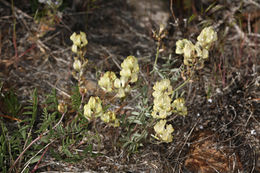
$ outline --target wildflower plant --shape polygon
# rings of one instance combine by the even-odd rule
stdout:
[[[213,44],[217,39],[217,33],[214,31],[212,26],[203,29],[200,34],[197,38],[196,44],[193,44],[190,40],[184,39],[176,41],[176,47],[175,54],[182,54],[184,57],[183,64],[187,67],[190,78],[182,83],[180,86],[173,90],[169,79],[164,79],[158,82],[156,82],[153,88],[154,90],[153,94],[154,100],[154,104],[152,113],[152,117],[156,119],[161,119],[154,125],[155,134],[155,138],[167,143],[172,141],[173,137],[172,136],[173,129],[172,125],[166,125],[166,118],[174,113],[184,116],[186,116],[188,112],[186,107],[184,98],[177,98],[172,101],[173,94],[183,87],[189,80],[192,76],[196,69],[200,69],[204,67],[204,61],[208,59],[209,55],[209,51]]]
[[[89,154],[94,155],[92,151],[93,147],[93,141],[101,141],[99,134],[95,135],[89,132],[87,124],[98,119],[112,127],[120,127],[120,130],[115,129],[120,135],[121,139],[124,143],[122,147],[126,147],[132,152],[136,152],[140,146],[144,146],[145,139],[149,137],[151,126],[155,133],[155,139],[168,143],[173,141],[173,136],[174,128],[168,121],[171,114],[177,114],[185,117],[188,113],[184,98],[178,96],[177,92],[190,80],[187,80],[175,88],[171,85],[171,81],[177,81],[178,77],[174,80],[170,80],[164,76],[160,76],[164,79],[155,83],[153,87],[153,105],[150,104],[149,91],[149,85],[140,86],[140,93],[133,100],[138,99],[138,102],[133,111],[129,113],[122,111],[120,117],[116,114],[127,102],[119,106],[118,110],[113,110],[112,104],[105,105],[108,101],[104,101],[100,96],[90,96],[87,102],[84,97],[88,91],[84,85],[84,74],[88,61],[85,57],[88,41],[84,32],[73,33],[70,38],[73,43],[71,50],[75,54],[73,65],[73,77],[78,80],[78,86],[71,96],[70,105],[62,101],[59,104],[55,89],[46,99],[43,111],[38,110],[39,106],[37,91],[35,90],[32,95],[32,99],[27,106],[23,108],[14,94],[2,92],[2,84],[0,81],[0,101],[4,103],[8,114],[13,116],[12,120],[18,121],[10,134],[10,129],[5,123],[3,117],[0,117],[0,124],[1,128],[0,132],[0,166],[4,172],[10,171],[21,172],[22,160],[27,162],[23,167],[24,172],[29,172],[31,163],[39,162],[46,152],[44,152],[40,157],[39,153],[55,143],[61,144],[59,150],[51,148],[50,152],[55,159],[60,160],[64,158],[70,162],[86,158]],[[199,68],[209,56],[209,51],[213,44],[217,39],[217,35],[211,26],[202,30],[195,44],[185,38],[176,42],[176,53],[184,56],[183,64],[192,72]],[[112,71],[105,72],[98,82],[101,89],[108,93],[113,92],[117,98],[124,98],[131,89],[132,85],[138,81],[139,67],[138,60],[133,56],[129,56],[122,62],[119,77]],[[156,59],[154,66],[154,70],[157,67],[156,62],[158,58],[161,39],[166,35],[162,26],[156,36],[158,43]],[[40,112],[42,112],[41,120],[41,124],[36,121],[37,117]],[[78,150],[78,147],[83,144],[89,144],[82,150]],[[15,116],[21,114],[27,118],[22,120]],[[68,114],[75,114],[75,116],[64,116]],[[120,99],[115,103],[119,103],[124,99]],[[55,1],[43,1],[47,3]]]
[[[183,54],[184,58],[183,62],[187,67],[191,67],[195,66],[197,68],[195,69],[200,69],[204,67],[204,61],[208,59],[209,55],[209,50],[212,46],[215,41],[217,41],[217,34],[214,30],[212,26],[211,26],[203,29],[200,34],[197,38],[197,42],[194,44],[189,40],[185,39],[179,40],[176,42],[176,49],[175,53],[178,54]]]
[[[86,51],[86,46],[88,43],[88,41],[85,33],[80,31],[79,35],[74,32],[70,37],[71,41],[72,39],[73,44],[71,49],[74,54],[75,52],[76,56],[74,58],[73,67],[74,71],[72,73],[73,77],[78,80],[78,85],[82,94],[86,93],[86,89],[83,84],[85,80],[83,77],[84,72],[86,68],[88,61],[85,57]]]
[[[118,78],[114,72],[110,71],[105,72],[103,76],[101,76],[98,82],[98,85],[106,92],[115,92],[115,96],[119,98],[122,98],[126,96],[126,93],[130,92],[131,88],[129,83],[135,83],[138,79],[139,67],[138,60],[133,56],[128,56],[121,64],[122,70],[121,68],[120,74],[120,78]],[[119,120],[116,117],[115,112],[111,111],[107,111],[105,112],[103,111],[100,115],[102,121],[112,124],[114,127],[118,127],[120,124]],[[91,110],[90,106],[86,105],[84,107],[84,115],[89,118],[90,118],[92,113]]]
[[[166,118],[170,115],[174,113],[177,113],[181,115],[187,115],[187,107],[184,105],[185,103],[183,98],[178,98],[172,102],[172,95],[174,91],[173,90],[169,79],[163,79],[160,81],[155,83],[154,88],[153,86],[154,91],[152,95],[153,95],[154,99],[154,104],[153,108],[152,117],[156,119],[161,119],[155,124],[154,128],[156,135],[155,133],[155,138],[167,143],[172,141],[173,138],[172,133],[174,130],[172,126],[173,125],[167,125],[165,129],[166,122]]]

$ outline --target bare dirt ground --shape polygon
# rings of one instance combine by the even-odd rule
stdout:
[[[201,8],[206,9],[214,1],[199,1],[189,7],[179,3],[173,4],[173,14],[170,7],[171,1],[125,1],[117,0],[105,1],[97,0],[94,7],[88,9],[82,4],[69,4],[63,11],[61,21],[51,29],[42,37],[36,40],[36,35],[41,32],[41,28],[34,21],[29,1],[15,1],[15,14],[12,14],[11,4],[7,1],[0,0],[0,79],[4,82],[5,88],[13,88],[21,100],[26,101],[30,96],[34,88],[38,88],[40,100],[54,88],[58,91],[59,99],[67,99],[71,93],[71,86],[77,85],[71,75],[73,59],[71,48],[72,43],[69,38],[73,32],[86,31],[88,41],[87,54],[89,61],[89,67],[86,77],[90,95],[97,91],[97,84],[96,73],[109,70],[118,71],[118,64],[129,55],[133,55],[139,58],[142,73],[151,87],[156,79],[147,77],[147,69],[152,69],[156,51],[156,42],[152,36],[152,31],[157,29],[160,22],[167,24],[168,35],[163,41],[165,49],[161,54],[158,64],[162,65],[171,53],[176,60],[172,68],[177,68],[183,59],[175,54],[175,44],[178,39],[186,38],[195,39],[202,27],[204,21],[210,21],[217,30],[219,39],[203,70],[197,72],[198,77],[184,88],[186,103],[189,111],[188,116],[173,119],[171,123],[175,129],[173,142],[168,144],[154,144],[148,143],[135,154],[128,156],[122,148],[110,148],[108,142],[102,149],[104,155],[93,158],[89,157],[78,163],[68,163],[53,160],[50,155],[45,158],[39,170],[43,171],[100,172],[199,172],[203,173],[220,172],[260,172],[260,71],[260,3],[256,1],[216,1],[220,9],[201,14]],[[188,24],[187,19],[194,13],[198,16]],[[16,21],[15,38],[13,33],[14,17]]]

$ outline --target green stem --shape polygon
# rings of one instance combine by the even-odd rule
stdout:
[[[158,41],[157,49],[156,52],[156,56],[154,64],[154,70],[155,68],[156,67],[159,55],[160,43],[160,41]]]
[[[174,93],[180,89],[188,83],[191,78],[188,78],[188,79],[176,88],[174,89],[173,93]],[[172,97],[174,96],[173,94]]]

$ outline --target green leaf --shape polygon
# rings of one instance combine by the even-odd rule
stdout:
[[[45,143],[48,143],[49,141],[49,136],[43,136],[40,140]]]
[[[63,151],[66,155],[66,156],[71,157],[73,156],[70,151],[66,148],[64,148]]]
[[[195,14],[193,14],[189,17],[188,22],[189,23],[190,23],[198,16]]]
[[[134,112],[136,111],[132,112],[133,115],[137,115],[137,116],[141,114],[138,112]]]
[[[32,115],[34,113],[30,111],[27,112],[23,112],[24,115]]]
[[[73,89],[73,93],[71,97],[73,109],[74,109],[78,111],[79,108],[81,104],[81,95],[79,91],[79,87],[77,86]]]
[[[35,157],[30,161],[30,165],[31,164],[35,163],[39,161],[41,157],[41,155]]]

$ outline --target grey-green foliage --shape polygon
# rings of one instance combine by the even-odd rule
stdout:
[[[150,124],[151,118],[150,114],[152,107],[153,106],[149,106],[147,95],[148,90],[147,86],[145,86],[141,88],[141,95],[139,95],[140,100],[136,108],[137,111],[132,112],[132,114],[128,117],[126,117],[121,121],[124,122],[121,126],[127,130],[126,134],[122,134],[123,148],[126,148],[129,152],[129,154],[133,153],[138,152],[139,147],[143,146],[143,144],[146,140],[149,134],[148,129],[150,128]]]
[[[176,67],[176,66],[178,63],[178,59],[174,59],[171,54],[167,57],[162,57],[160,58],[165,60],[165,63],[160,66],[160,68],[155,68],[155,72],[163,79],[168,78],[166,79],[170,79],[173,82],[178,81],[181,75],[181,71],[183,70],[184,66]]]

